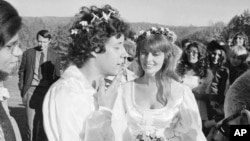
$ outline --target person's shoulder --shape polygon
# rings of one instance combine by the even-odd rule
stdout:
[[[187,91],[190,91],[190,88],[186,85],[182,83],[175,80],[171,80],[171,87],[172,93],[176,94],[174,95],[178,95],[182,94]]]
[[[37,47],[31,47],[33,48],[29,48],[24,51],[23,52],[23,56],[33,56],[35,53]]]
[[[66,80],[61,78],[59,79],[51,85],[51,86],[47,94],[51,96],[54,100],[58,100],[67,101],[74,99],[75,95],[76,97],[75,93],[77,93],[77,90],[75,89],[74,88],[69,82],[71,80],[66,79]]]
[[[173,79],[171,79],[171,86],[173,86],[173,88],[179,88],[188,87],[186,85],[180,82]]]
[[[54,49],[50,47],[49,49],[48,47],[48,51],[49,51],[54,54],[57,55],[58,55],[58,52]]]
[[[192,93],[191,89],[186,85],[174,80],[172,80],[171,85],[171,93],[169,98],[172,103],[172,104],[176,105],[180,105],[183,101],[186,94],[188,94],[188,95]]]
[[[25,53],[29,53],[35,51],[37,47],[32,47],[27,49],[23,52]]]

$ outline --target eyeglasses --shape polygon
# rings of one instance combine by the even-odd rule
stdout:
[[[131,62],[135,59],[132,57],[127,57],[127,59],[130,63]]]
[[[193,55],[197,55],[198,53],[198,51],[190,50],[189,50],[188,49],[187,54],[191,54],[192,52]]]

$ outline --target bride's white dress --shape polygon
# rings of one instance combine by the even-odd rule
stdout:
[[[190,89],[186,86],[182,84],[172,80],[171,89],[171,94],[168,99],[168,103],[165,107],[158,109],[147,109],[140,106],[135,103],[134,96],[134,82],[132,81],[123,85],[121,90],[119,90],[119,94],[113,110],[112,124],[115,134],[116,141],[135,141],[141,138],[150,136],[166,141],[206,141],[205,137],[202,132],[201,121],[196,101],[193,94]]]

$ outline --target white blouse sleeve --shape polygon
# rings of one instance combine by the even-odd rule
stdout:
[[[202,125],[197,104],[193,94],[189,88],[185,86],[182,87],[184,87],[183,96],[183,101],[180,106],[179,121],[176,126],[175,131],[175,136],[179,136],[181,139],[181,141],[206,141],[206,139],[202,131]]]

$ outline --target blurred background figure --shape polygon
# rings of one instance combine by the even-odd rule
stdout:
[[[31,48],[25,51],[23,54],[18,74],[19,74],[19,81],[18,85],[21,92],[21,96],[23,99],[23,103],[26,107],[26,112],[28,124],[27,125],[27,136],[29,141],[46,141],[47,139],[44,130],[43,126],[42,111],[42,105],[45,95],[49,88],[60,76],[60,59],[59,54],[56,53],[54,49],[53,50],[51,44],[52,37],[48,30],[39,30],[36,35],[37,42],[37,46]]]
[[[249,52],[248,38],[246,34],[244,32],[240,31],[241,32],[237,32],[234,36],[232,40],[232,46],[239,45],[245,47]]]
[[[225,119],[218,124],[217,130],[214,130],[214,131],[213,138],[212,136],[210,140],[207,141],[228,141],[230,140],[229,136],[230,136],[229,130],[229,126],[232,125],[249,125],[250,123],[250,76],[250,72],[248,69],[248,71],[239,77],[233,84],[229,89],[225,97],[224,110],[225,115]]]
[[[224,95],[226,90],[228,77],[229,74],[228,69],[225,65],[226,60],[226,55],[225,51],[224,44],[218,41],[213,40],[209,43],[207,47],[208,53],[209,68],[212,72],[213,74],[213,78],[208,89],[209,98],[209,102],[207,103],[208,115],[209,120],[205,121],[204,126],[210,130],[210,131],[215,130],[212,128],[216,128],[217,122],[224,118],[223,108],[224,100]]]
[[[210,42],[207,47],[208,55],[209,67],[210,69],[213,73],[214,74],[216,73],[219,68],[220,70],[220,67],[224,64],[226,60],[226,56],[225,51],[223,47],[224,46],[222,46],[216,41],[214,40]]]
[[[185,50],[187,47],[192,41],[189,39],[183,39],[181,42],[181,46],[182,50]]]
[[[207,106],[208,100],[208,90],[211,82],[213,78],[213,73],[209,70],[206,55],[206,50],[205,46],[201,43],[197,42],[191,42],[184,51],[179,64],[177,68],[177,71],[181,79],[182,83],[186,85],[191,88],[194,95],[196,99],[196,101],[198,105],[199,110],[203,125],[203,131],[206,136],[208,132],[207,130],[204,126],[204,122],[209,119],[208,118]]]
[[[232,85],[235,80],[249,68],[245,61],[246,61],[247,57],[248,57],[248,53],[245,47],[244,47],[240,45],[236,45],[229,49],[228,64],[227,64],[229,71],[229,85]]]

